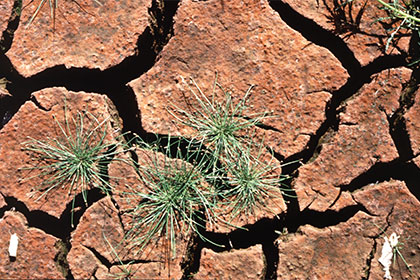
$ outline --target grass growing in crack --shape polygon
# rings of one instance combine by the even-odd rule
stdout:
[[[216,222],[237,228],[238,226],[231,225],[229,221],[240,215],[253,215],[257,209],[264,208],[267,201],[276,195],[281,196],[281,184],[287,177],[280,174],[281,164],[273,164],[274,159],[271,153],[265,153],[263,142],[255,144],[252,132],[261,121],[267,117],[266,113],[243,116],[248,107],[246,103],[250,95],[252,87],[247,90],[243,98],[234,104],[231,93],[224,91],[215,78],[211,99],[207,97],[192,79],[195,90],[190,87],[195,103],[189,106],[189,110],[183,110],[176,106],[170,113],[181,123],[192,128],[195,132],[192,138],[163,139],[158,137],[155,143],[149,144],[139,140],[142,150],[151,152],[149,158],[144,158],[145,162],[139,164],[138,172],[141,182],[140,186],[132,188],[130,195],[137,196],[140,202],[131,211],[132,223],[126,237],[132,245],[142,251],[148,244],[157,242],[162,236],[175,257],[177,237],[192,233],[196,234],[205,241],[214,243],[206,238],[202,233],[209,225],[210,229]],[[217,87],[223,91],[223,99],[216,102],[215,91]],[[229,213],[222,218],[218,213]]]
[[[112,279],[118,279],[129,280],[130,278],[134,273],[135,272],[131,270],[131,266],[133,262],[125,263],[122,261],[119,255],[116,251],[115,249],[105,236],[105,233],[102,233],[103,238],[106,242],[106,244],[110,247],[112,255],[114,255],[121,267],[119,267],[121,271],[120,273],[115,274],[111,274]]]
[[[110,142],[107,138],[108,134],[107,125],[108,118],[100,121],[93,115],[88,112],[82,113],[77,111],[77,117],[68,120],[66,106],[64,112],[65,120],[62,125],[54,116],[54,119],[61,134],[55,138],[48,138],[45,140],[34,139],[29,137],[29,141],[23,143],[23,150],[29,153],[31,157],[35,162],[33,166],[29,168],[24,168],[36,172],[36,174],[22,180],[25,181],[38,177],[42,181],[35,191],[43,193],[36,199],[38,200],[45,196],[54,189],[68,187],[68,196],[73,193],[72,210],[74,207],[76,194],[79,190],[82,194],[85,205],[87,205],[87,190],[94,188],[98,188],[107,194],[111,191],[111,186],[109,183],[106,167],[109,163],[117,154],[122,153],[118,146],[124,146],[120,140],[116,139]],[[71,222],[73,227],[73,217],[74,211],[72,211]]]
[[[222,166],[214,164],[213,169],[206,177],[210,182],[223,181],[223,186],[227,186],[226,190],[222,190],[217,194],[228,200],[232,213],[233,218],[242,213],[247,214],[255,214],[255,209],[263,206],[266,199],[270,197],[271,190],[279,190],[281,182],[288,178],[275,173],[280,169],[281,165],[273,165],[273,156],[271,155],[269,162],[261,162],[263,147],[263,141],[255,143],[253,129],[265,119],[271,117],[267,112],[244,115],[248,108],[247,101],[254,86],[250,86],[243,97],[235,104],[232,99],[231,93],[225,90],[217,81],[217,74],[209,100],[195,81],[191,78],[192,87],[182,79],[189,89],[198,105],[190,107],[189,111],[176,108],[172,114],[179,122],[192,128],[195,132],[194,138],[200,141],[211,151],[215,163],[221,163]],[[217,101],[216,92],[217,87],[222,91],[223,97],[222,101]]]
[[[142,183],[139,190],[134,188],[130,195],[139,196],[140,202],[132,211],[133,223],[126,237],[131,240],[131,244],[141,250],[150,243],[162,237],[168,242],[173,256],[176,256],[176,242],[178,233],[187,235],[192,232],[200,233],[199,229],[204,227],[202,214],[204,213],[206,221],[211,223],[214,219],[215,197],[214,190],[209,186],[205,186],[201,171],[203,161],[198,156],[199,152],[190,152],[188,157],[195,157],[182,160],[168,158],[173,151],[178,154],[174,157],[181,158],[181,140],[171,141],[170,137],[164,153],[159,153],[159,142],[151,144],[141,142],[142,148],[151,152],[148,163],[139,166],[140,179]],[[187,162],[195,162],[194,166]],[[186,149],[192,149],[192,145]]]

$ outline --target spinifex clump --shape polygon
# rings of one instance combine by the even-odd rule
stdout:
[[[152,242],[157,242],[162,237],[169,246],[174,257],[176,253],[176,243],[180,234],[185,240],[186,235],[193,233],[208,242],[214,242],[206,237],[205,230],[218,223],[230,226],[230,221],[241,215],[254,215],[256,209],[266,209],[266,202],[275,194],[281,197],[282,189],[282,182],[288,177],[281,175],[281,166],[264,145],[262,140],[255,141],[256,126],[263,120],[269,117],[266,113],[244,115],[247,109],[247,100],[251,93],[252,85],[246,92],[243,98],[235,105],[231,94],[227,92],[215,81],[212,95],[209,99],[192,79],[193,84],[198,92],[189,87],[194,98],[187,111],[173,105],[169,112],[182,124],[192,128],[193,134],[188,137],[155,136],[156,141],[147,143],[142,138],[138,142],[141,151],[148,151],[148,155],[138,155],[139,161],[137,172],[140,181],[138,186],[131,186],[131,190],[125,194],[129,197],[137,196],[138,204],[129,211],[132,223],[126,237],[134,247],[143,249]],[[222,98],[215,98],[216,88],[224,92]]]
[[[202,175],[204,162],[199,156],[201,147],[194,147],[190,145],[185,148],[189,154],[181,154],[181,145],[186,144],[185,139],[173,139],[169,137],[163,149],[159,140],[151,144],[146,143],[140,139],[141,153],[146,160],[139,163],[138,172],[140,181],[138,186],[132,186],[130,191],[125,194],[129,197],[137,196],[139,203],[129,211],[133,221],[126,236],[130,241],[131,245],[141,250],[153,241],[157,241],[160,237],[164,237],[169,243],[174,257],[176,253],[176,241],[179,233],[186,236],[192,232],[199,233],[205,226],[205,222],[213,222],[215,218],[213,211],[217,205],[215,189],[210,185],[206,184]],[[188,162],[195,162],[194,166]],[[179,159],[184,157],[184,160]]]
[[[64,123],[61,123],[54,117],[60,135],[54,137],[40,140],[29,137],[29,141],[23,143],[23,149],[29,153],[33,161],[33,166],[25,169],[29,169],[34,175],[24,179],[25,181],[39,177],[41,183],[36,189],[34,194],[41,193],[37,199],[40,199],[54,189],[59,188],[68,188],[68,194],[73,196],[73,209],[77,192],[81,193],[86,206],[87,204],[87,190],[94,188],[98,188],[107,194],[111,191],[111,187],[106,167],[111,160],[119,160],[116,156],[126,150],[125,145],[123,144],[121,135],[116,139],[110,140],[108,133],[109,129],[107,126],[108,122],[107,118],[100,121],[95,116],[88,112],[77,112],[76,118],[72,117],[69,121],[66,108],[64,110]],[[72,226],[73,224],[73,210],[72,212]]]

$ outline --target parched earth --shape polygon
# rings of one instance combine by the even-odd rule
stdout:
[[[420,279],[420,120],[419,67],[408,63],[419,53],[418,37],[403,33],[394,47],[385,48],[390,31],[377,19],[386,15],[375,0],[361,1],[355,0],[351,9],[331,0],[150,0],[90,1],[60,1],[54,24],[50,18],[48,4],[44,5],[36,19],[28,25],[39,1],[19,0],[2,0],[0,7],[0,208],[0,279],[113,279],[128,276],[133,279],[383,279],[384,272],[379,261],[385,237],[395,233],[400,236],[399,254],[391,268],[392,279]],[[251,217],[240,217],[238,228],[207,229],[202,234],[220,245],[196,237],[179,239],[176,258],[168,258],[163,241],[145,248],[142,254],[126,254],[118,259],[112,249],[121,245],[129,222],[127,201],[115,193],[108,196],[97,189],[87,190],[88,200],[84,205],[82,194],[75,191],[75,207],[67,189],[61,187],[38,200],[31,193],[42,181],[25,169],[33,160],[21,146],[30,138],[41,139],[53,138],[59,133],[57,125],[67,112],[88,111],[107,120],[106,129],[111,137],[129,131],[141,136],[160,135],[189,136],[189,129],[175,120],[167,107],[187,108],[185,100],[192,99],[181,78],[193,77],[205,93],[210,95],[216,71],[219,83],[233,91],[232,100],[240,100],[251,85],[256,85],[250,97],[247,115],[268,111],[275,115],[258,125],[255,137],[264,141],[279,163],[284,164],[282,172],[292,178],[286,183],[290,196],[278,197],[280,201],[268,211],[261,210]],[[112,161],[107,168],[112,178],[122,178],[114,185],[122,190],[133,182],[136,172]],[[18,234],[19,242],[16,258],[9,258],[9,240],[12,233]],[[147,155],[137,152],[138,162]]]

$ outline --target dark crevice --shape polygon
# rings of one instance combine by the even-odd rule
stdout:
[[[343,192],[344,191],[340,189],[339,193],[332,203],[330,204],[328,208],[330,209],[338,202],[341,197]]]
[[[7,205],[0,209],[0,217],[4,215],[4,212],[13,209],[24,215],[30,227],[36,228],[59,239],[59,243],[54,246],[58,249],[58,252],[54,259],[56,264],[66,279],[74,279],[68,266],[66,257],[71,248],[70,238],[71,234],[74,229],[71,225],[71,215],[73,207],[72,201],[67,204],[59,219],[41,210],[29,210],[25,204],[14,197],[10,196],[4,196],[4,199]],[[75,225],[77,225],[81,217],[88,207],[105,196],[99,189],[87,190],[88,194],[88,205],[85,205],[82,194],[76,195],[75,200],[74,209],[78,209],[74,213],[73,221]]]
[[[7,95],[0,99],[0,129],[10,120],[17,111],[20,106],[29,99],[29,94],[25,92],[15,91],[13,89],[13,84],[18,85],[23,84],[25,79],[14,69],[9,59],[5,55],[0,53],[0,78],[2,77],[6,79],[6,88],[11,95]]]
[[[7,89],[13,97],[1,99],[0,107],[1,119],[7,114],[12,116],[17,112],[24,102],[28,100],[32,92],[46,88],[58,86],[64,87],[68,90],[77,91],[93,92],[107,95],[114,103],[124,123],[124,130],[138,133],[142,133],[140,114],[134,92],[125,84],[145,73],[157,62],[159,53],[171,38],[173,31],[173,17],[176,12],[179,1],[169,1],[153,0],[151,9],[149,7],[150,24],[138,38],[136,54],[126,58],[122,62],[115,66],[102,71],[98,69],[78,68],[73,67],[68,69],[63,65],[56,66],[45,70],[33,76],[26,78],[17,73],[7,56],[0,56],[0,73],[4,74],[9,83]],[[3,120],[3,125],[11,118]]]
[[[414,154],[411,146],[411,142],[407,131],[406,122],[404,115],[414,104],[416,95],[419,88],[420,76],[420,67],[417,62],[417,64],[412,67],[412,72],[409,80],[403,87],[399,100],[399,106],[393,114],[387,116],[389,124],[389,131],[398,152],[400,159],[405,160],[413,158]],[[417,31],[416,33],[415,31],[410,42],[410,57],[420,57],[419,40]]]
[[[201,256],[201,252],[203,247],[203,243],[201,238],[196,234],[192,234],[187,245],[187,249],[182,261],[180,265],[183,272],[181,279],[189,279],[193,278],[193,275],[198,272],[200,265]]]
[[[4,196],[4,199],[7,205],[0,210],[0,214],[11,209],[14,209],[24,215],[28,222],[28,226],[40,229],[46,233],[51,235],[64,241],[68,241],[71,233],[74,229],[71,225],[71,213],[73,208],[72,201],[69,202],[59,218],[53,216],[42,210],[29,210],[25,204],[12,196]],[[99,189],[87,190],[88,199],[88,206],[85,205],[82,193],[76,195],[75,200],[74,209],[78,209],[74,211],[74,224],[77,225],[81,217],[88,207],[105,196]]]
[[[15,0],[13,6],[11,14],[9,18],[7,28],[3,31],[2,36],[0,39],[0,79],[5,77],[6,81],[6,90],[8,84],[12,81],[18,82],[22,82],[23,78],[19,75],[12,65],[10,61],[5,54],[10,48],[12,44],[15,31],[16,31],[19,25],[20,19],[20,15],[22,7],[22,0]],[[0,99],[0,129],[11,119],[14,114],[9,108],[13,107],[14,100],[13,96],[6,96]]]
[[[11,210],[12,208],[12,207],[6,204],[6,205],[0,208],[0,219],[2,219],[4,215],[5,212]],[[0,196],[4,199],[4,197],[0,192]]]
[[[3,56],[10,48],[12,44],[13,40],[14,34],[18,27],[20,22],[20,18],[22,7],[22,0],[15,0],[13,5],[11,14],[8,20],[8,24],[5,30],[3,31],[2,36],[0,39],[0,56]]]
[[[67,260],[67,256],[69,251],[69,247],[66,243],[61,240],[58,240],[55,244],[54,246],[58,251],[54,258],[54,261],[56,265],[62,274],[65,279],[68,280],[74,279],[73,275],[72,274]]]
[[[274,280],[277,279],[277,269],[279,261],[279,252],[278,243],[276,242],[267,242],[262,244],[263,254],[264,252],[265,271],[263,272],[264,278],[262,279],[270,279]]]
[[[377,248],[377,242],[375,238],[373,241],[374,243],[367,259],[366,260],[366,264],[364,270],[365,275],[360,279],[362,280],[368,280],[370,276],[372,262],[375,256],[375,255]]]
[[[82,245],[94,254],[95,256],[99,261],[102,264],[106,267],[108,268],[108,270],[112,267],[112,263],[105,257],[98,252],[95,248],[87,246],[82,244]]]
[[[282,20],[292,28],[300,33],[305,38],[309,41],[315,44],[328,49],[341,63],[350,75],[357,75],[357,73],[362,66],[348,46],[340,37],[332,32],[325,29],[320,26],[315,22],[313,20],[309,19],[295,11],[290,5],[280,0],[269,0],[270,6],[278,13]]]
[[[255,126],[262,129],[272,131],[281,132],[280,130],[275,127],[265,124],[261,123],[256,123]]]
[[[120,207],[117,202],[111,194],[110,197],[112,203],[116,209],[117,211],[118,218],[120,225],[124,232],[126,231],[126,228],[125,227],[122,219],[122,215]]]
[[[396,159],[396,160],[386,163],[379,162],[375,164],[368,170],[362,174],[353,179],[349,184],[345,185],[337,186],[343,191],[348,191],[352,192],[370,184],[388,181],[392,179],[402,181],[404,181],[407,187],[412,194],[420,201],[420,189],[418,186],[418,181],[420,177],[420,169],[415,163],[411,161],[405,162],[400,159]]]
[[[411,142],[407,130],[406,125],[405,118],[401,115],[395,113],[391,116],[387,115],[387,119],[389,124],[389,132],[399,155],[399,158],[403,160],[407,160],[414,157],[414,153],[411,146]]]
[[[255,125],[257,127],[265,130],[269,130],[278,132],[282,132],[280,130],[275,127],[265,124],[261,122],[256,122]],[[252,118],[251,117],[243,116],[239,116],[242,118],[247,120],[252,121]],[[235,117],[239,117],[237,116],[235,115]]]
[[[380,237],[383,233],[385,233],[390,226],[391,226],[390,223],[389,218],[393,212],[394,208],[394,206],[393,206],[390,211],[387,215],[386,220],[387,224],[385,228],[380,228],[380,233],[372,238],[374,243],[372,247],[372,249],[367,259],[366,260],[366,264],[364,268],[364,271],[365,275],[360,279],[363,280],[369,280],[372,266],[372,262],[375,256],[378,244],[376,239]]]
[[[39,109],[43,111],[47,111],[46,112],[51,111],[51,109],[48,109],[43,106],[39,102],[33,94],[32,96],[31,94],[30,101],[34,103],[35,106]]]
[[[140,264],[157,263],[155,262],[161,263],[161,261],[145,260],[136,259],[130,260],[130,259],[128,260],[122,260],[117,262],[113,262],[112,265],[112,266],[125,265],[130,266],[128,265]]]
[[[299,226],[308,224],[313,226],[317,228],[324,228],[336,225],[343,222],[347,221],[354,216],[359,212],[363,212],[367,214],[373,216],[363,205],[352,205],[344,208],[338,211],[331,210],[327,210],[323,212],[313,211],[315,210],[306,209],[301,212],[302,217],[299,223],[294,222],[294,220],[298,220],[298,216],[287,224],[288,232],[296,232]]]
[[[221,246],[216,246],[208,242],[204,242],[203,247],[212,249],[216,252],[220,252],[227,251],[231,249],[243,249],[258,244],[273,244],[279,235],[275,231],[280,232],[285,229],[290,233],[295,233],[301,225],[311,225],[320,229],[336,225],[340,223],[348,221],[352,217],[361,211],[371,215],[363,205],[353,205],[344,208],[338,211],[328,210],[322,212],[306,209],[294,216],[285,214],[281,214],[277,217],[271,219],[267,218],[262,219],[253,224],[249,225],[243,226],[244,229],[240,228],[236,229],[231,232],[226,234],[222,233],[204,232],[205,237]]]

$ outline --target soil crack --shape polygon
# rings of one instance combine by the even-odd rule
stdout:
[[[20,18],[22,7],[22,0],[15,0],[13,5],[11,14],[8,20],[8,24],[5,30],[3,31],[2,36],[0,39],[0,56],[3,56],[10,48],[12,44],[14,36],[14,34],[18,27],[20,22]]]
[[[26,78],[19,74],[5,55],[0,55],[0,76],[5,76],[9,82],[7,89],[13,96],[0,101],[0,120],[8,112],[12,117],[30,97],[31,93],[44,88],[59,86],[64,87],[68,90],[100,93],[108,96],[114,103],[123,121],[125,131],[141,132],[140,114],[133,91],[126,84],[147,72],[159,59],[158,55],[162,49],[173,35],[173,18],[177,10],[179,1],[161,0],[153,0],[151,8],[149,8],[150,24],[138,38],[136,54],[126,58],[119,64],[102,71],[98,69],[78,68],[74,67],[67,69],[63,64],[45,70],[33,76]],[[0,128],[6,123],[5,121]]]
[[[346,191],[353,192],[366,186],[370,184],[374,184],[391,180],[392,179],[402,181],[404,181],[407,187],[412,194],[420,201],[420,190],[418,187],[418,178],[420,178],[420,169],[414,162],[410,161],[405,162],[401,158],[385,163],[379,162],[373,165],[370,169],[353,179],[349,184],[345,185],[338,186],[342,191]]]
[[[342,65],[348,72],[350,76],[357,75],[357,73],[361,67],[360,63],[356,58],[354,54],[343,40],[332,32],[325,29],[312,20],[307,18],[296,11],[288,4],[282,1],[276,0],[269,0],[270,6],[278,13],[282,20],[292,28],[298,32],[309,41],[319,46],[327,48],[340,61]]]

